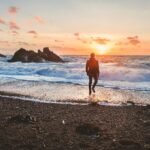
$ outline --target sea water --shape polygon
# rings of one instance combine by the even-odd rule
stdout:
[[[96,89],[96,93],[89,98],[88,95],[88,78],[85,71],[85,66],[88,56],[61,56],[67,62],[63,63],[55,63],[51,62],[37,63],[25,63],[17,62],[11,63],[7,61],[12,57],[10,56],[4,58],[0,58],[0,91],[2,91],[19,94],[32,97],[43,101],[88,101],[91,99],[95,101],[102,102],[106,102],[118,104],[119,103],[123,103],[128,101],[132,101],[138,104],[150,104],[150,56],[97,56],[100,66],[100,75],[98,85]]]

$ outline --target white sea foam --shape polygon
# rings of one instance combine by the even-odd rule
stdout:
[[[122,103],[126,103],[128,101],[132,101],[137,104],[141,104],[145,105],[146,104],[150,104],[150,93],[148,92],[140,91],[122,90],[118,90],[110,88],[106,88],[98,87],[96,89],[96,94],[91,97],[88,96],[88,90],[87,86],[78,85],[70,84],[65,84],[46,82],[40,81],[36,82],[30,81],[21,81],[16,80],[8,83],[4,83],[3,85],[0,85],[0,91],[24,95],[28,97],[31,97],[35,99],[38,99],[45,102],[64,101],[64,102],[69,101],[79,102],[81,101],[85,102],[94,101],[99,102],[103,102],[107,101],[109,103],[118,104]]]

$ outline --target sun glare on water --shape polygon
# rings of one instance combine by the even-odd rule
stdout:
[[[105,54],[110,50],[111,46],[110,45],[106,45],[102,44],[93,43],[92,48],[96,50],[97,53],[101,54]]]

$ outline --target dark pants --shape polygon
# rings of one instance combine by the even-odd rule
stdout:
[[[93,92],[95,92],[95,87],[98,81],[98,75],[96,74],[91,74],[87,75],[89,76],[89,96],[91,93],[93,89]],[[93,86],[92,84],[93,78],[94,80]]]

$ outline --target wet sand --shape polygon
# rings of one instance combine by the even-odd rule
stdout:
[[[4,98],[0,97],[0,150],[83,150],[81,149],[90,150],[146,150],[150,149],[150,141],[149,143],[150,136],[150,106],[121,106],[117,107],[113,106],[108,106],[90,105],[86,106],[74,105],[52,104],[48,104],[33,102],[29,101],[17,100],[10,98]]]

